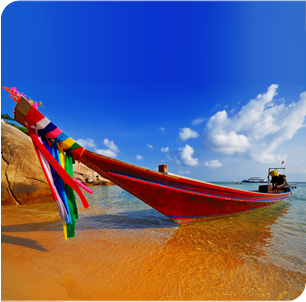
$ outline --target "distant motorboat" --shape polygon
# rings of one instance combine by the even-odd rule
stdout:
[[[268,183],[268,180],[266,179],[264,179],[260,177],[252,177],[248,179],[245,179],[241,182],[250,183]]]

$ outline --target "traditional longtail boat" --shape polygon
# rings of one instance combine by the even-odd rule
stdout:
[[[257,191],[246,191],[200,181],[168,173],[165,166],[161,165],[159,171],[155,171],[126,163],[112,158],[94,153],[82,147],[65,134],[44,116],[26,100],[22,96],[15,108],[15,119],[20,123],[32,131],[31,137],[39,152],[44,154],[52,167],[52,162],[48,160],[49,155],[45,154],[39,142],[35,141],[35,133],[46,137],[51,144],[55,142],[66,152],[70,152],[75,160],[81,162],[98,173],[103,177],[109,180],[177,223],[180,225],[184,225],[208,219],[218,218],[245,212],[272,205],[277,203],[289,197],[292,192],[291,188],[275,191],[271,191],[268,185],[264,186],[264,191],[261,185]]]

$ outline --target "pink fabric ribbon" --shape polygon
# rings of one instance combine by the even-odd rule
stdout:
[[[91,194],[93,194],[93,191],[85,185],[79,181],[74,177],[73,178],[73,179],[79,187],[83,188],[84,190]]]

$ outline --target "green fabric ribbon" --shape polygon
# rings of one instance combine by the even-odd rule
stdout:
[[[66,183],[65,188],[65,189],[68,201],[69,208],[71,216],[72,224],[67,224],[67,237],[72,239],[75,235],[75,222],[79,217],[78,218],[78,213],[74,190],[68,185]],[[66,151],[65,159],[66,161],[66,171],[69,175],[72,179],[73,177],[73,165],[75,162],[73,157],[70,151]]]

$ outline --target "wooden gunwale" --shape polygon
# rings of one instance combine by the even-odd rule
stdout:
[[[108,172],[116,173],[135,178],[158,183],[159,184],[167,186],[174,186],[181,189],[190,190],[200,190],[197,192],[205,194],[204,190],[208,190],[212,192],[219,192],[214,195],[236,195],[238,200],[244,196],[253,197],[259,199],[276,196],[281,197],[281,195],[287,196],[289,192],[278,192],[264,193],[256,191],[249,191],[233,188],[226,187],[226,186],[209,183],[204,181],[196,180],[171,174],[166,174],[137,166],[91,152],[87,150],[81,160],[86,165],[94,164],[93,170],[98,168],[105,175],[101,175],[107,178],[114,182],[113,177]],[[96,164],[94,159],[96,159]]]
[[[254,202],[263,203],[267,203],[276,201],[281,200],[287,198],[288,194],[290,194],[291,191],[284,193],[278,193],[278,195],[274,194],[275,199],[264,200],[252,199],[243,199],[226,197],[226,198],[223,196],[206,194],[190,190],[182,189],[176,187],[168,186],[165,185],[152,182],[127,176],[116,173],[111,172],[107,172],[108,174],[112,176],[116,176],[120,178],[131,179],[129,180],[135,181],[139,183],[146,183],[156,187],[165,188],[167,188],[171,190],[179,191],[187,193],[201,196],[206,197],[212,197],[217,199],[221,199],[234,201],[245,202],[249,202],[256,203]],[[264,194],[264,196],[269,196],[272,194]],[[259,193],[257,192],[252,192],[255,193]]]

